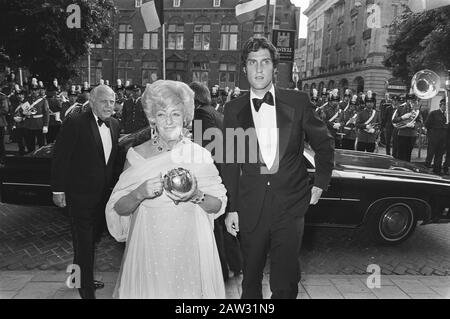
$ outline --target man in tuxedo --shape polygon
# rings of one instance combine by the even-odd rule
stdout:
[[[329,183],[333,166],[334,154],[334,140],[323,121],[315,114],[308,95],[304,92],[276,88],[272,83],[278,60],[277,49],[265,38],[250,38],[243,47],[242,63],[250,85],[250,92],[229,102],[225,109],[224,124],[225,155],[222,170],[223,181],[228,191],[229,207],[226,218],[226,228],[234,237],[238,233],[244,260],[242,290],[242,298],[262,298],[262,284],[263,272],[268,252],[270,256],[270,285],[272,292],[272,298],[296,298],[300,279],[299,253],[304,225],[304,216],[310,204],[316,204]],[[306,137],[315,153],[315,166],[316,170],[313,186],[309,178],[303,156],[302,157]],[[243,130],[246,136],[241,137]]]
[[[427,118],[425,125],[427,132],[428,143],[427,154],[425,165],[430,168],[434,157],[433,168],[433,172],[436,174],[441,174],[442,164],[443,155],[445,154],[446,146],[447,133],[449,125],[447,124],[446,111],[446,100],[442,98],[439,105],[439,109],[432,111]]]
[[[112,117],[115,100],[115,94],[112,89],[105,85],[99,85],[92,90],[89,98],[90,110],[78,114],[65,120],[56,141],[52,163],[51,180],[54,203],[59,207],[67,207],[71,219],[74,254],[74,263],[80,267],[81,275],[81,286],[79,290],[82,299],[95,299],[94,289],[103,287],[103,283],[94,280],[93,274],[95,243],[100,240],[104,224],[105,212],[104,214],[105,205],[109,197],[113,179],[113,165],[117,152],[117,145],[119,134],[119,123]]]

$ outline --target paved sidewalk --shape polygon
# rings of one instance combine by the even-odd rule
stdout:
[[[450,299],[450,276],[400,276],[390,275],[381,277],[381,287],[370,289],[366,284],[368,275],[304,275],[299,287],[299,293],[297,299]],[[0,299],[80,299],[76,289],[70,289],[64,284],[68,274],[63,271],[2,271],[0,275]],[[96,279],[104,281],[105,287],[96,293],[98,299],[111,299],[117,276],[117,272],[101,272],[96,274]],[[231,278],[226,285],[227,299],[238,299],[240,295],[242,276]],[[270,293],[268,279],[266,275],[263,281],[263,298],[270,298]]]

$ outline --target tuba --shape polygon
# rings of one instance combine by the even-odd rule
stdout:
[[[411,87],[415,95],[419,98],[425,100],[430,99],[436,96],[439,92],[441,85],[440,77],[433,71],[426,69],[418,72],[413,76],[411,83]],[[404,128],[409,126],[416,121],[417,117],[419,116],[420,110],[411,110],[411,116],[407,119],[397,123],[393,123],[394,128]]]
[[[441,87],[441,83],[440,78],[436,73],[430,70],[426,69],[420,71],[416,73],[412,79],[411,86],[414,92],[418,98],[426,100],[434,97],[438,94]]]

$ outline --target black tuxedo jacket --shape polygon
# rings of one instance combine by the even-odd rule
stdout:
[[[311,186],[303,156],[304,142],[306,136],[315,153],[315,161],[316,169],[314,185],[324,190],[328,188],[334,161],[334,140],[323,121],[313,112],[313,108],[308,95],[303,92],[292,90],[275,89],[275,99],[277,123],[279,139],[278,144],[278,154],[274,164],[269,173],[260,155],[256,163],[250,159],[255,152],[259,153],[259,145],[257,150],[249,150],[249,141],[256,138],[253,119],[249,93],[229,102],[225,107],[224,124],[225,155],[222,170],[223,180],[228,192],[229,206],[228,212],[238,212],[240,231],[251,231],[256,225],[262,210],[263,199],[266,191],[266,185],[270,184],[271,188],[281,205],[280,209],[296,216],[304,216],[309,206]],[[249,134],[245,143],[238,143],[235,138],[231,138],[230,130],[243,128]],[[241,157],[245,154],[245,162]]]
[[[109,194],[113,181],[113,175],[114,163],[117,153],[119,133],[119,125],[117,120],[113,118],[109,118],[112,143],[112,148],[108,163],[105,163],[103,147],[98,127],[93,114],[91,111],[87,111],[73,117],[68,118],[64,123],[58,136],[55,144],[52,163],[51,178],[52,192],[65,192],[67,205],[71,207],[91,209],[89,208],[95,208],[105,203]]]

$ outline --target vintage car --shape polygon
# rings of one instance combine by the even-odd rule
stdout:
[[[391,244],[398,243],[408,238],[414,230],[419,220],[422,224],[450,222],[450,181],[439,176],[428,174],[426,167],[394,159],[389,156],[354,151],[336,150],[334,169],[329,187],[316,206],[311,206],[306,216],[306,225],[353,228],[364,227],[372,238],[379,242]],[[42,148],[30,157],[7,157],[4,168],[0,170],[1,182],[1,201],[7,203],[33,205],[52,205],[49,183],[52,145]],[[314,151],[305,148],[304,157],[312,181],[314,177]],[[120,141],[122,159],[128,146],[138,144],[149,135],[142,134],[140,139],[131,139],[127,137]]]

